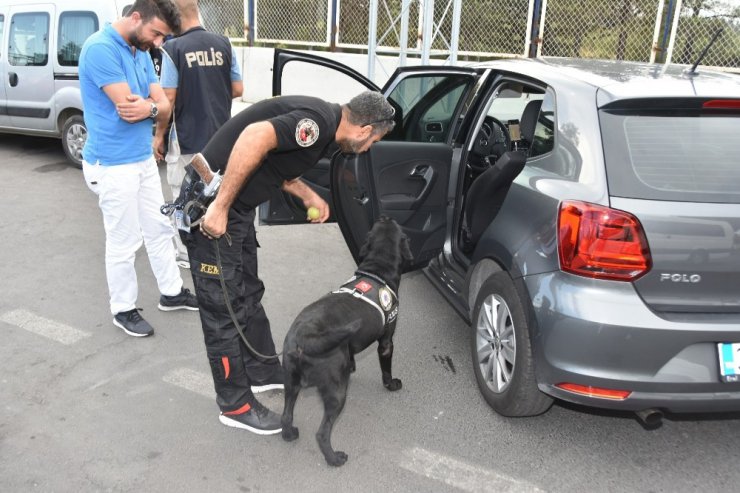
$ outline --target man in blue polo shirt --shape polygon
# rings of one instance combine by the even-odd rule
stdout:
[[[181,309],[198,310],[195,296],[185,288],[176,263],[172,239],[174,232],[170,223],[158,210],[164,202],[157,165],[152,152],[152,121],[169,118],[170,104],[157,81],[151,57],[145,50],[160,46],[166,36],[180,28],[179,12],[171,0],[136,0],[125,16],[104,27],[85,41],[80,55],[79,74],[85,121],[89,133],[83,152],[83,170],[87,186],[98,195],[106,234],[105,262],[113,323],[130,335],[140,337],[151,335],[154,329],[140,316],[136,307],[138,288],[134,262],[136,252],[144,242],[160,293],[159,308],[165,311]]]

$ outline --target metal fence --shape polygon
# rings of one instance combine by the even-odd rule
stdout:
[[[585,2],[569,0],[548,0],[545,12],[543,39],[541,54],[545,56],[567,56],[581,58],[589,58],[649,61],[651,56],[651,46],[660,2],[653,0],[590,0]]]
[[[449,54],[453,37],[457,54],[469,58],[484,58],[532,54],[589,58],[685,63],[693,63],[719,28],[724,30],[703,61],[704,65],[738,69],[740,65],[740,0],[542,0],[200,0],[201,11],[207,28],[247,43],[269,46],[315,46],[330,49],[369,49],[368,42],[374,38],[376,53],[397,53],[400,46],[408,47],[411,53],[421,50],[424,35],[429,36],[432,56]],[[402,33],[407,33],[403,44]],[[375,34],[369,31],[375,25]]]
[[[493,54],[523,54],[527,25],[528,0],[499,0],[495,1],[461,1],[458,44],[459,53],[468,55]],[[337,47],[367,47],[369,36],[370,14],[370,1],[344,0],[339,3]],[[379,0],[378,4],[377,23],[377,41],[380,51],[396,49],[401,45],[400,19],[403,13],[403,1]],[[434,4],[434,14],[431,33],[433,37],[431,48],[436,52],[443,53],[450,50],[449,41],[453,33],[453,12],[454,2],[450,0],[436,0]],[[413,50],[421,49],[422,18],[424,9],[424,0],[410,0],[407,5],[409,26],[406,45]]]
[[[705,65],[721,67],[740,67],[740,1],[708,1],[686,0],[681,2],[681,7],[675,39],[675,45],[672,51],[672,63],[694,64],[701,52],[708,44],[717,31],[722,30],[720,36],[709,51],[702,63]]]

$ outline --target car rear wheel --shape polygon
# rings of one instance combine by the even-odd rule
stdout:
[[[62,131],[62,145],[67,158],[78,168],[82,169],[82,153],[87,137],[87,130],[82,116],[77,114],[69,117],[65,122]]]
[[[553,399],[539,391],[536,382],[528,327],[523,307],[515,287],[507,273],[499,273],[488,279],[482,286],[476,301],[472,324],[471,353],[473,361],[473,369],[479,389],[487,402],[498,413],[505,416],[534,416],[549,410]]]

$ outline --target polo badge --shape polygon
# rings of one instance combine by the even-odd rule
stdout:
[[[307,147],[310,146],[316,142],[319,136],[319,127],[313,120],[305,118],[299,121],[296,127],[295,137],[297,144],[303,147]]]
[[[388,311],[391,307],[393,303],[392,295],[389,289],[383,286],[379,291],[379,298],[381,306],[384,311]]]

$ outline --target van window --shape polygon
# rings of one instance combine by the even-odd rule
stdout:
[[[63,66],[77,66],[79,62],[79,57],[83,43],[89,36],[98,30],[98,20],[96,15],[92,12],[65,12],[60,15],[58,41],[58,50],[57,55],[58,63]]]
[[[39,12],[37,13],[23,13],[13,15],[10,27],[9,46],[9,61],[12,66],[43,66],[47,64],[48,60],[49,17],[47,13]]]
[[[0,14],[0,42],[3,38],[4,26],[4,15]],[[0,56],[1,58],[1,54],[0,52]]]

